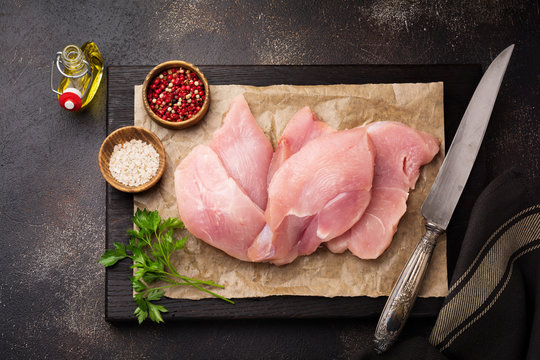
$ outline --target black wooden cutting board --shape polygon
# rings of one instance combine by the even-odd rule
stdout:
[[[384,83],[431,82],[444,81],[444,106],[446,147],[450,144],[460,120],[481,76],[481,67],[477,65],[335,65],[313,66],[215,66],[199,66],[211,85],[236,84],[262,86],[277,84],[310,85]],[[235,306],[217,299],[187,300],[165,299],[159,302],[170,311],[164,315],[165,322],[175,319],[236,319],[259,318],[331,318],[379,316],[387,297],[372,298],[366,297],[341,297],[333,298],[298,296],[273,296],[264,298],[236,299]],[[133,124],[133,87],[142,83],[152,66],[120,66],[107,68],[108,93],[107,120],[107,134],[121,127]],[[129,278],[131,274],[130,263],[125,260],[106,270],[106,289],[105,316],[108,321],[136,321],[133,312],[136,307],[132,298],[132,290]],[[133,209],[133,196],[116,190],[107,184],[106,211],[106,246],[111,249],[113,241],[127,243],[126,230],[133,226],[130,219]],[[453,219],[455,226],[449,226],[447,237],[448,269],[452,273],[461,243],[471,202],[475,199],[479,191],[475,186],[469,186],[465,191]],[[412,316],[433,316],[437,314],[443,298],[419,298],[412,311]],[[483,162],[481,153],[476,166]]]

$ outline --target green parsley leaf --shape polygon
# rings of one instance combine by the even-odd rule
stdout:
[[[166,254],[172,253],[172,251],[174,251],[174,241],[173,235],[174,231],[172,229],[161,235],[161,250]]]
[[[130,278],[132,285],[133,289],[137,292],[142,292],[147,289],[147,286],[143,283],[135,276],[131,276]]]
[[[176,250],[183,249],[187,240],[188,237],[186,236],[178,240],[176,240],[174,246]]]
[[[166,291],[161,290],[157,290],[155,289],[149,291],[146,298],[149,301],[157,301],[161,299],[165,292]]]
[[[176,218],[170,218],[163,221],[157,211],[151,211],[138,209],[131,220],[140,230],[131,229],[126,232],[129,237],[129,245],[114,242],[114,249],[106,250],[98,262],[105,266],[110,266],[127,257],[133,261],[131,268],[136,269],[134,275],[129,277],[135,293],[134,300],[137,306],[134,312],[140,324],[148,318],[157,323],[164,322],[161,314],[168,311],[164,306],[151,303],[160,300],[166,292],[162,289],[178,286],[189,286],[205,292],[230,303],[234,302],[208,289],[208,287],[224,288],[210,280],[199,280],[180,275],[172,264],[170,259],[173,252],[184,248],[187,235],[177,240],[174,236],[175,229],[185,229],[183,222]],[[158,287],[152,287],[148,285],[157,282],[162,282]]]
[[[136,295],[135,293],[134,299],[139,308],[141,308],[141,310],[146,311],[148,310],[148,303],[146,299],[143,295],[143,293],[137,293]]]
[[[156,305],[149,302],[148,303],[148,313],[151,320],[157,323],[161,323],[164,322],[164,321],[161,315],[162,311],[164,313],[169,311],[163,306],[161,305]]]
[[[146,272],[146,270],[142,275],[141,277],[144,282],[148,284],[150,284],[156,281],[161,279],[163,275],[159,273],[149,272],[151,271]]]
[[[134,217],[132,217],[132,221],[141,229],[146,229],[150,230],[155,233],[161,221],[161,218],[156,210],[151,212],[145,209],[143,210],[137,209],[136,213]]]
[[[148,263],[146,270],[150,272],[162,272],[164,271],[164,267],[163,263],[155,261]]]
[[[110,249],[105,251],[105,252],[97,262],[101,264],[106,267],[111,266],[115,264],[120,260],[124,259],[128,256],[124,245],[119,243],[113,243],[115,250]]]
[[[148,257],[144,252],[143,248],[129,246],[128,248],[133,254],[132,258],[134,262],[135,265],[139,265],[144,267],[146,265],[146,261]]]
[[[128,231],[127,229],[127,234],[132,237],[139,238],[140,238],[140,236],[139,231],[133,229],[129,229]]]
[[[145,309],[144,311],[140,306],[135,309],[134,313],[137,317],[139,324],[143,324],[141,323],[148,317],[148,313]]]
[[[176,218],[169,218],[163,222],[159,225],[159,229],[161,233],[162,232],[166,229],[185,229],[183,222]]]

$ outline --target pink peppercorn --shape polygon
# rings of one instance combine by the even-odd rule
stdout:
[[[159,117],[165,120],[177,122],[189,119],[200,111],[205,99],[204,85],[196,73],[184,68],[172,68],[164,71],[153,79],[150,83],[148,95],[148,101],[153,105],[151,108]]]

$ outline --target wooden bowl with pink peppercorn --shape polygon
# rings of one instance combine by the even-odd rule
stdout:
[[[197,124],[207,113],[210,100],[209,85],[203,73],[191,63],[176,60],[162,63],[153,68],[145,78],[142,90],[143,104],[149,116],[160,125],[172,129],[183,129]]]

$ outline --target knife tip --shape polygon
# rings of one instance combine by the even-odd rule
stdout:
[[[509,46],[504,50],[502,51],[505,52],[509,52],[511,54],[513,52],[515,45],[516,44],[512,44]]]
[[[500,66],[504,66],[505,69],[507,66],[512,55],[515,45],[516,44],[511,44],[511,45],[504,49],[497,57],[490,66],[495,65],[495,67]]]

